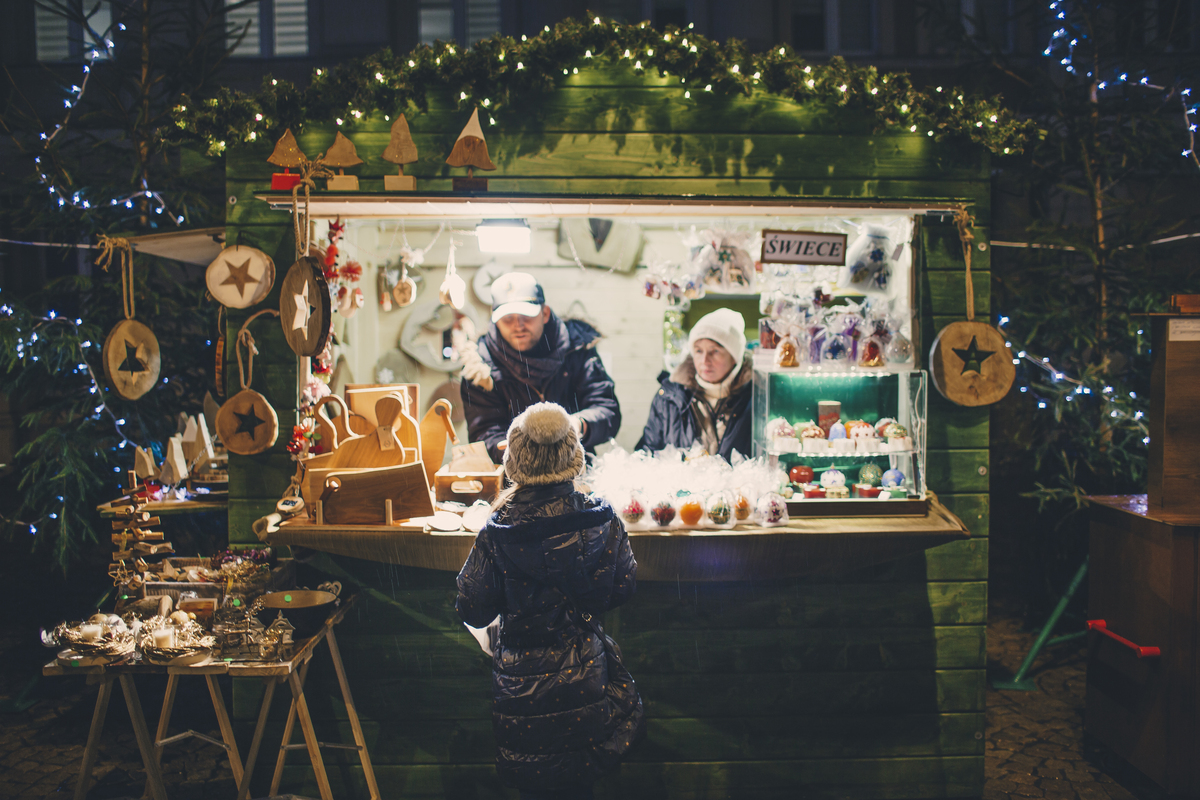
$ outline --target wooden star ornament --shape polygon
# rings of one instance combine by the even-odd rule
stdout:
[[[1015,378],[1015,371],[1010,350],[1002,333],[992,326],[981,322],[963,321],[951,323],[940,331],[930,350],[929,359],[930,376],[935,387],[946,398],[959,405],[971,407],[994,404],[1007,394]]]
[[[291,349],[299,355],[310,357],[319,355],[326,345],[330,332],[332,305],[330,293],[318,258],[305,256],[299,259],[290,267],[281,284],[280,291],[280,319],[285,337]]]
[[[275,267],[272,259],[264,252],[252,247],[237,245],[223,249],[206,270],[205,281],[210,294],[223,305],[229,308],[246,308],[264,300],[272,288],[275,278]]]
[[[116,324],[109,334],[104,344],[102,357],[107,378],[119,395],[125,399],[136,400],[150,390],[158,381],[161,364],[159,345],[153,332],[145,325],[134,320],[125,320]]]
[[[263,395],[251,389],[243,389],[223,404],[218,412],[215,424],[219,437],[229,451],[241,455],[251,455],[265,451],[275,444],[278,437],[279,426],[277,414]]]

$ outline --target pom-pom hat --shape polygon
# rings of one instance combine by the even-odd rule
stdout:
[[[520,485],[547,485],[575,479],[584,470],[585,457],[576,426],[563,407],[553,403],[539,403],[529,407],[512,421],[507,434],[507,446],[503,458],[505,471],[510,480]]]

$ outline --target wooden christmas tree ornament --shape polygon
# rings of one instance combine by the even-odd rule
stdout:
[[[242,389],[221,406],[215,422],[219,438],[230,452],[241,455],[252,455],[269,449],[277,440],[279,427],[277,415],[264,396],[249,387],[253,377],[253,357],[258,352],[248,326],[254,319],[264,314],[276,314],[275,310],[264,310],[250,317],[239,331],[235,346],[237,353],[239,379]],[[242,346],[247,350],[248,362],[243,373]]]
[[[119,395],[125,399],[136,400],[150,390],[158,381],[161,364],[159,345],[155,336],[149,328],[134,319],[135,309],[132,251],[128,240],[100,235],[102,255],[96,260],[106,271],[114,256],[118,257],[121,271],[123,307],[126,319],[118,323],[107,336],[102,352],[102,358],[107,378]]]
[[[416,146],[411,136],[408,124],[405,116],[401,114],[392,125],[389,144],[381,156],[384,160],[399,166],[399,175],[385,175],[384,180],[385,191],[415,191],[415,177],[403,174],[403,165],[413,163],[418,160],[418,154]]]
[[[344,174],[344,168],[365,163],[358,156],[354,144],[339,131],[336,135],[334,142],[321,159],[325,167],[338,167],[338,174],[328,178],[327,185],[327,191],[356,191],[360,188],[357,176]]]
[[[290,173],[290,168],[299,167],[308,159],[299,148],[292,133],[289,128],[277,142],[271,156],[267,159],[269,163],[284,167],[284,173],[277,173],[272,175],[271,189],[275,191],[290,191],[301,179],[301,175]]]
[[[468,167],[468,174],[466,178],[454,177],[452,187],[454,191],[487,191],[487,178],[474,178],[473,169],[478,168],[484,170],[496,170],[495,164],[491,161],[478,117],[477,107],[460,134],[446,163],[453,167]]]
[[[951,323],[939,332],[932,345],[929,357],[929,369],[934,386],[945,397],[958,405],[973,407],[996,403],[1007,394],[1015,378],[1015,371],[1011,351],[1002,332],[988,324],[974,321],[974,303],[971,267],[972,218],[961,210],[955,216],[964,250],[967,321]]]
[[[324,349],[329,337],[332,308],[330,294],[320,261],[316,257],[307,256],[300,258],[292,265],[281,284],[280,307],[280,318],[286,340],[293,351],[302,356],[311,357],[319,355]]]
[[[207,289],[219,303],[228,308],[242,309],[261,302],[271,290],[275,279],[275,267],[272,259],[263,251],[250,247],[236,245],[224,249],[207,268],[205,277]]]
[[[165,486],[174,486],[183,482],[189,475],[185,451],[183,434],[176,434],[169,439],[158,481]]]

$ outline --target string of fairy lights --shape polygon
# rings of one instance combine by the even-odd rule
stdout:
[[[1059,63],[1069,74],[1078,75],[1074,62],[1075,51],[1081,42],[1090,38],[1086,21],[1081,21],[1078,14],[1070,14],[1069,0],[1050,0],[1048,8],[1060,25],[1052,32],[1050,40],[1043,52],[1044,56],[1058,58]],[[1200,168],[1200,154],[1196,153],[1195,138],[1198,123],[1195,118],[1200,111],[1200,105],[1191,104],[1191,87],[1164,86],[1151,83],[1148,75],[1131,82],[1129,72],[1112,67],[1112,83],[1137,86],[1168,95],[1177,90],[1182,107],[1184,126],[1188,135],[1188,145],[1180,154]],[[1088,70],[1085,77],[1095,80],[1097,93],[1109,88],[1111,82]]]
[[[1071,376],[1054,365],[1049,356],[1041,356],[1021,349],[1013,354],[1013,362],[1015,366],[1027,365],[1040,371],[1052,383],[1075,387],[1059,394],[1064,403],[1073,403],[1077,399],[1088,397],[1099,399],[1111,406],[1108,410],[1108,417],[1113,420],[1134,425],[1142,434],[1142,445],[1148,445],[1150,441],[1148,424],[1144,422],[1145,410],[1139,407],[1140,399],[1136,391],[1127,390],[1124,397],[1112,384],[1104,383],[1095,389],[1086,381]],[[1037,409],[1042,410],[1050,409],[1056,400],[1038,393],[1033,381],[1021,382],[1019,393],[1030,395],[1036,402]],[[1008,335],[1004,328],[1011,321],[1007,315],[998,315],[998,327]],[[1138,329],[1136,335],[1144,335],[1144,329]],[[1011,349],[1014,345],[1010,340],[1005,343]]]
[[[868,111],[883,129],[924,135],[933,139],[964,138],[998,155],[1020,153],[1036,125],[1004,108],[997,97],[967,96],[960,90],[940,86],[929,93],[915,89],[905,74],[881,74],[875,67],[853,65],[836,56],[823,64],[809,64],[786,45],[751,54],[736,39],[722,44],[695,33],[691,26],[660,31],[644,23],[633,25],[595,17],[566,20],[531,37],[493,36],[465,49],[444,41],[420,46],[406,56],[385,51],[333,67],[316,69],[308,86],[301,88],[286,80],[268,78],[253,96],[226,88],[206,100],[183,98],[173,113],[177,140],[201,139],[213,156],[224,152],[230,144],[254,142],[315,123],[334,123],[347,128],[379,116],[386,121],[412,107],[427,111],[430,95],[445,96],[461,108],[478,107],[486,126],[521,125],[528,115],[520,110],[533,93],[550,90],[600,59],[630,68],[635,74],[678,81],[685,88],[682,98],[703,107],[710,97],[772,93],[803,103],[822,103]]]
[[[34,157],[34,165],[40,182],[56,200],[59,208],[69,207],[81,211],[89,211],[105,205],[103,201],[95,202],[80,191],[64,189],[56,178],[47,173],[46,162],[54,163],[51,157],[51,148],[57,136],[67,129],[72,115],[82,102],[89,86],[95,64],[100,58],[100,52],[94,45],[85,56],[85,62],[82,66],[83,77],[79,84],[70,85],[70,96],[63,99],[65,111],[62,121],[56,124],[52,130],[44,130],[39,133],[40,153]],[[144,200],[153,201],[152,212],[158,216],[164,216],[179,227],[185,220],[183,215],[173,213],[161,193],[151,188],[143,176],[140,189],[107,200],[107,205],[113,207],[121,206],[133,210],[135,201]],[[123,22],[115,22],[96,38],[96,46],[103,46],[106,60],[115,56],[115,45],[110,35],[114,27],[121,32],[127,29]],[[69,181],[67,176],[59,175]]]

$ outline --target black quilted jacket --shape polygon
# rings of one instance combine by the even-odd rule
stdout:
[[[479,534],[458,579],[457,613],[469,625],[482,628],[500,614],[502,631],[493,658],[493,721],[498,748],[497,769],[505,784],[533,791],[588,785],[613,766],[636,737],[642,721],[642,706],[629,673],[610,675],[603,643],[582,614],[598,615],[625,602],[634,593],[636,564],[623,524],[606,502],[585,497],[568,482],[547,486],[521,488]]]

